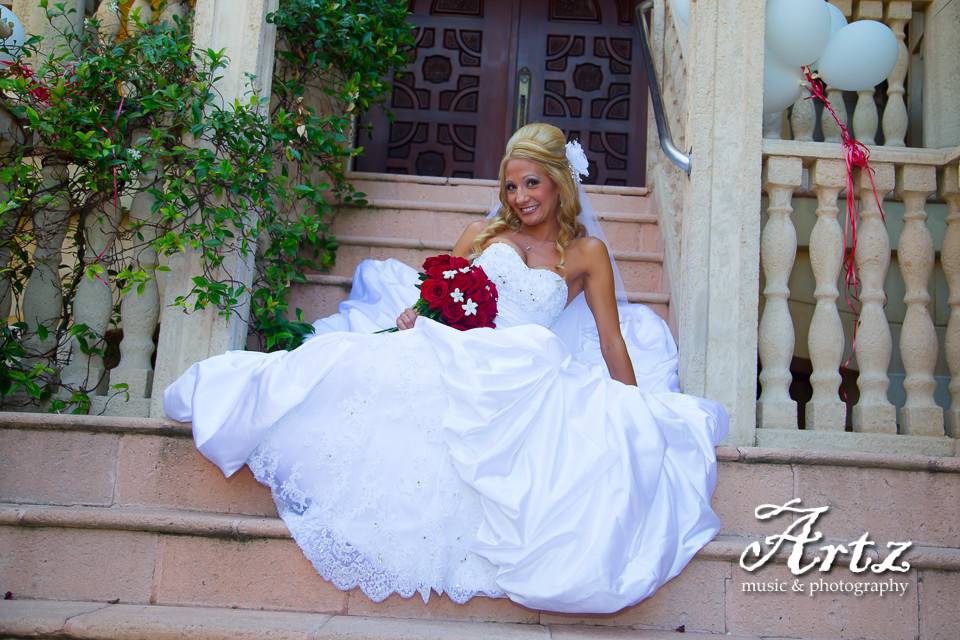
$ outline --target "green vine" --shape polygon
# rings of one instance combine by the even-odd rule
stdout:
[[[217,79],[230,64],[223,51],[195,49],[191,35],[191,18],[144,25],[136,15],[129,36],[117,41],[100,36],[98,22],[69,13],[63,5],[43,2],[53,25],[69,20],[77,27],[58,34],[55,49],[37,37],[29,39],[13,63],[0,68],[0,108],[11,124],[5,143],[0,144],[0,204],[0,303],[8,296],[18,317],[0,326],[0,402],[44,403],[50,410],[86,412],[90,395],[103,380],[73,384],[61,375],[73,352],[108,359],[106,332],[75,320],[77,293],[92,282],[111,289],[114,308],[109,325],[117,328],[122,298],[142,294],[175,255],[184,253],[200,266],[190,288],[172,302],[187,311],[214,306],[224,315],[238,312],[249,299],[250,332],[261,350],[294,349],[312,330],[299,309],[289,309],[288,292],[311,269],[330,268],[338,245],[330,230],[336,204],[364,203],[345,178],[345,168],[358,150],[351,147],[355,118],[385,97],[391,72],[403,64],[414,41],[404,2],[397,0],[326,1],[281,0],[279,9],[267,17],[278,31],[271,100],[256,96],[252,78],[246,98],[225,103],[217,90]],[[56,319],[31,317],[24,293],[37,281],[45,281],[62,299]],[[47,249],[65,236],[62,258],[52,264]],[[253,266],[252,286],[238,273]]]

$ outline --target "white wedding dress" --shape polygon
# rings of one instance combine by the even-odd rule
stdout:
[[[280,514],[298,544],[322,576],[342,590],[358,587],[371,599],[379,602],[394,592],[408,598],[418,591],[426,603],[431,589],[461,603],[476,595],[506,597],[531,608],[562,612],[610,613],[641,601],[674,576],[718,533],[720,524],[709,503],[716,483],[715,445],[728,433],[727,415],[719,404],[677,392],[676,349],[665,322],[643,305],[620,305],[622,328],[637,374],[638,388],[611,380],[600,355],[595,326],[582,321],[590,314],[564,312],[568,296],[565,280],[553,271],[529,268],[511,247],[495,241],[475,260],[499,286],[497,329],[456,330],[422,317],[411,330],[377,335],[417,298],[417,271],[395,260],[362,262],[356,271],[351,295],[336,314],[315,323],[317,334],[293,351],[268,353],[233,351],[196,363],[164,392],[164,409],[170,418],[192,422],[197,448],[229,476],[247,463],[259,481],[271,487]]]

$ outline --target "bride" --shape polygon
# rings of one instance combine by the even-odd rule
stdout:
[[[415,314],[417,271],[395,260],[366,260],[357,267],[350,297],[335,315],[315,322],[316,334],[294,351],[267,353],[231,351],[195,364],[164,392],[164,407],[169,418],[192,422],[197,448],[228,476],[247,463],[260,483],[270,486],[279,512],[297,543],[322,576],[344,591],[357,587],[378,603],[394,593],[428,599],[432,590],[462,604],[476,595],[504,597],[531,608],[570,613],[611,613],[644,600],[675,575],[718,533],[721,524],[709,505],[716,482],[715,446],[728,432],[727,414],[719,404],[678,392],[674,343],[663,321],[645,306],[625,303],[619,276],[578,178],[587,166],[578,145],[566,144],[562,131],[544,123],[521,127],[509,141],[500,169],[500,205],[489,219],[469,225],[453,252],[482,266],[499,291],[496,329],[457,330]],[[375,335],[390,323],[403,331]]]

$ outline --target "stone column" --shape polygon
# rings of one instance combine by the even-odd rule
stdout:
[[[944,432],[943,411],[934,401],[933,395],[936,384],[933,375],[938,353],[938,340],[928,306],[930,301],[929,284],[934,264],[933,238],[926,224],[925,200],[936,191],[936,170],[933,166],[906,165],[897,168],[896,189],[904,204],[904,223],[898,247],[898,261],[906,289],[904,299],[907,308],[901,331],[900,352],[906,374],[904,382],[906,402],[901,411],[901,431],[908,434],[942,436]]]
[[[62,309],[62,290],[59,269],[63,241],[66,234],[70,211],[70,204],[66,186],[69,181],[69,168],[63,164],[47,163],[43,168],[43,186],[53,197],[46,205],[33,210],[33,223],[36,245],[33,255],[33,268],[24,291],[23,306],[23,318],[33,332],[39,324],[51,330],[44,340],[39,336],[30,336],[26,341],[29,350],[47,352],[55,346],[54,325],[60,320]]]
[[[85,0],[50,0],[49,8],[54,10],[54,5],[62,2],[66,11],[74,10],[74,12],[62,17],[57,18],[51,22],[47,17],[47,9],[41,8],[39,0],[13,0],[12,10],[21,20],[28,36],[33,35],[42,36],[44,39],[40,46],[41,51],[46,54],[51,52],[60,41],[59,33],[70,31],[76,32],[82,25],[85,12]]]
[[[758,401],[757,414],[758,426],[766,428],[797,428],[797,403],[788,396],[791,379],[790,366],[795,344],[794,328],[788,305],[789,292],[788,281],[793,268],[797,246],[796,229],[791,219],[793,191],[801,185],[802,167],[800,158],[772,157],[765,160],[762,178],[763,189],[768,193],[768,217],[761,236],[761,263],[765,277],[764,310],[759,325],[758,346],[762,369],[760,375],[762,392]]]
[[[74,323],[87,325],[100,339],[104,337],[108,328],[113,305],[113,290],[106,276],[92,279],[84,274],[77,288],[73,309]],[[121,217],[121,211],[115,207],[112,199],[86,215],[83,233],[86,241],[85,253],[82,267],[85,271],[88,265],[101,265],[100,256],[107,256],[105,262],[109,265],[117,230]],[[77,338],[72,338],[67,345],[69,360],[61,372],[61,382],[77,390],[91,391],[99,385],[105,372],[102,358],[96,354],[84,354]],[[67,390],[61,397],[69,398],[71,394]]]
[[[692,173],[683,200],[679,312],[680,371],[684,390],[722,402],[730,413],[731,425],[727,443],[750,446],[755,442],[762,135],[762,67],[765,0],[719,0],[695,3],[690,26],[690,54],[688,88],[687,143],[693,147]]]
[[[944,169],[940,190],[941,197],[946,201],[948,209],[947,221],[947,229],[943,239],[941,259],[949,290],[948,304],[950,309],[944,348],[948,367],[951,376],[949,386],[951,404],[947,412],[946,427],[947,434],[955,438],[960,438],[960,165],[956,163]]]
[[[862,207],[855,261],[862,287],[860,296],[861,306],[855,352],[859,370],[858,383],[860,398],[853,410],[852,422],[854,431],[896,433],[896,409],[887,396],[889,384],[888,371],[892,349],[892,338],[884,307],[886,300],[884,285],[890,261],[890,244],[887,230],[881,218],[881,213],[874,198],[869,177],[865,171],[859,170],[856,179],[856,187],[860,192]],[[890,164],[874,163],[874,182],[881,204],[886,193],[895,187],[894,167]]]
[[[200,254],[192,251],[172,257],[168,266],[172,269],[164,281],[164,307],[161,312],[160,329],[151,400],[151,416],[162,417],[162,396],[164,389],[194,362],[234,349],[243,349],[246,342],[248,305],[243,302],[239,311],[223,319],[214,307],[188,314],[169,305],[176,296],[185,294],[192,286],[191,278],[201,272]],[[197,48],[224,49],[230,60],[229,66],[221,71],[217,87],[226,105],[247,92],[247,74],[255,74],[254,90],[266,97],[271,92],[275,39],[275,26],[266,23],[266,15],[276,9],[278,0],[198,0],[195,8],[194,37]],[[236,279],[249,285],[252,280],[254,246],[249,257],[234,256],[226,259],[224,268]]]
[[[827,109],[823,108],[821,115],[821,124],[825,142],[842,142],[842,137],[840,128],[836,121]],[[842,91],[832,87],[828,87],[827,92],[827,96],[833,109],[841,123],[848,126],[847,117],[847,112]]]
[[[120,362],[111,372],[110,385],[127,384],[126,390],[131,400],[138,400],[125,410],[125,414],[137,413],[144,416],[149,411],[145,408],[138,410],[140,405],[147,404],[141,399],[150,398],[154,371],[150,361],[154,348],[153,337],[159,315],[159,293],[156,279],[152,278],[143,285],[143,290],[135,288],[126,293],[121,302],[121,325],[123,329],[123,338],[120,344]],[[150,220],[154,197],[144,189],[134,197],[130,207],[129,218],[131,224]],[[135,257],[137,265],[149,272],[156,273],[157,253],[150,245],[138,251]],[[148,173],[140,177],[141,190],[155,183],[156,174]],[[156,233],[148,224],[143,232],[146,242],[152,242]],[[121,409],[122,402],[115,400],[108,411],[112,413],[111,409]]]
[[[854,136],[861,142],[867,145],[875,145],[875,138],[879,122],[879,115],[874,97],[875,88],[858,91],[858,97],[852,120]],[[882,0],[860,0],[855,4],[853,16],[855,20],[871,20],[882,21],[884,13]]]
[[[846,405],[840,400],[838,391],[842,381],[839,371],[844,351],[844,332],[836,304],[839,294],[837,283],[844,256],[843,233],[837,219],[838,211],[837,200],[839,193],[846,185],[846,169],[844,161],[821,159],[813,163],[810,179],[818,198],[817,220],[811,233],[809,244],[810,261],[816,282],[814,294],[816,305],[809,328],[808,347],[813,368],[811,379],[814,394],[805,407],[806,428],[812,430],[843,430],[845,425]]]
[[[798,98],[792,106],[790,118],[791,130],[793,140],[806,141],[813,141],[816,121],[816,112],[814,102],[804,90],[800,98]]]
[[[886,5],[886,22],[896,36],[898,43],[898,56],[896,64],[888,78],[887,101],[883,114],[882,127],[884,134],[884,146],[905,146],[905,138],[908,127],[908,115],[904,97],[905,92],[904,83],[908,72],[909,54],[905,41],[905,26],[912,16],[912,2],[908,0],[895,0]]]
[[[924,61],[923,84],[923,147],[937,148],[960,145],[960,111],[957,107],[960,102],[960,67],[957,63],[957,53],[960,49],[960,4],[955,0],[933,0],[925,7],[927,19],[924,26],[923,45]]]

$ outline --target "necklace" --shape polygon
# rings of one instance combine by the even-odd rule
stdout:
[[[531,242],[542,244],[548,244],[553,245],[557,242],[554,240],[540,240],[526,235],[518,232],[517,235],[522,236]],[[532,244],[529,244],[523,247],[524,251],[530,251],[536,245]]]

